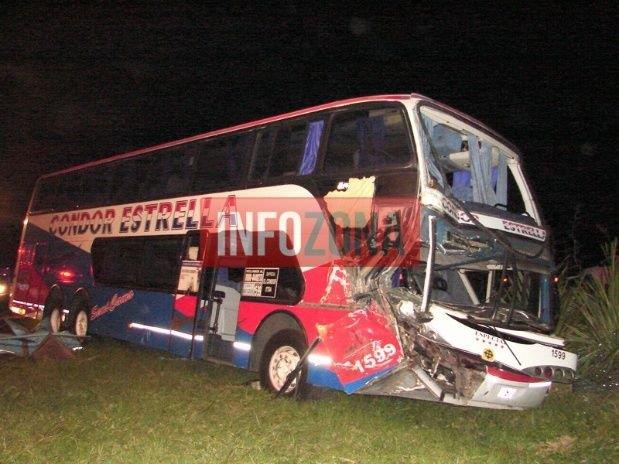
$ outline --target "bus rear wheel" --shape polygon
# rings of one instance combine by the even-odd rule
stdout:
[[[71,311],[70,315],[69,326],[70,332],[77,336],[81,339],[85,338],[88,332],[89,324],[89,317],[87,305],[85,303],[81,303],[75,308]]]
[[[54,305],[49,312],[49,329],[50,333],[56,333],[60,331],[62,323],[62,315],[60,307]]]
[[[302,334],[293,330],[285,330],[274,335],[269,341],[264,350],[260,366],[260,378],[262,387],[272,392],[279,392],[282,388],[288,376],[295,368],[303,355],[307,349],[307,345]],[[302,369],[300,375],[295,378],[281,395],[289,397],[304,397],[308,394],[309,387],[306,381],[307,375],[306,369]]]

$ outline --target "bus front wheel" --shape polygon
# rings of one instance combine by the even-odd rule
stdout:
[[[281,390],[288,376],[294,369],[307,349],[307,345],[302,334],[293,330],[285,330],[274,335],[269,341],[266,346],[261,360],[260,371],[260,378],[262,387],[272,392],[277,392]],[[286,390],[280,395],[291,397],[303,397],[307,395],[309,387],[306,381],[307,374],[306,369],[302,369],[300,375],[290,383]]]

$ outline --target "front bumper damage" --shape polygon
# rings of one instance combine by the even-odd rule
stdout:
[[[420,311],[422,304],[421,297],[401,288],[380,292],[381,308],[390,308],[396,321],[404,357],[400,365],[389,374],[364,386],[358,393],[401,397],[443,402],[456,405],[504,409],[526,409],[540,405],[550,390],[552,382],[569,383],[574,380],[577,359],[575,354],[563,351],[563,340],[552,336],[525,331],[519,331],[472,323],[465,313],[446,308],[436,303],[430,304],[427,313]]]

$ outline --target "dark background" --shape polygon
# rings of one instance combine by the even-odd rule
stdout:
[[[289,6],[273,7],[267,11],[164,3],[83,6],[26,3],[2,4],[0,23],[0,264],[13,264],[19,232],[33,185],[38,175],[109,155],[332,100],[377,93],[418,92],[458,108],[490,125],[522,149],[526,168],[553,234],[559,260],[572,253],[585,266],[598,262],[600,244],[618,234],[615,202],[617,198],[617,15],[611,3],[590,5],[498,3],[493,10],[479,4],[468,8],[443,3],[439,8],[382,6],[374,12],[340,4],[336,12]]]

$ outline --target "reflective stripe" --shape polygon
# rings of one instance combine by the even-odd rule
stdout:
[[[241,351],[249,352],[251,349],[251,344],[249,343],[236,341],[233,343],[233,347],[238,350]]]
[[[129,328],[147,330],[156,333],[173,336],[179,338],[187,340],[191,340],[193,335],[186,333],[160,327],[146,325],[144,324],[133,322],[129,324]],[[192,338],[197,341],[203,341],[204,337],[201,335],[197,335]]]
[[[332,358],[330,356],[318,354],[311,353],[307,358],[309,362],[317,366],[331,366],[332,362]]]

